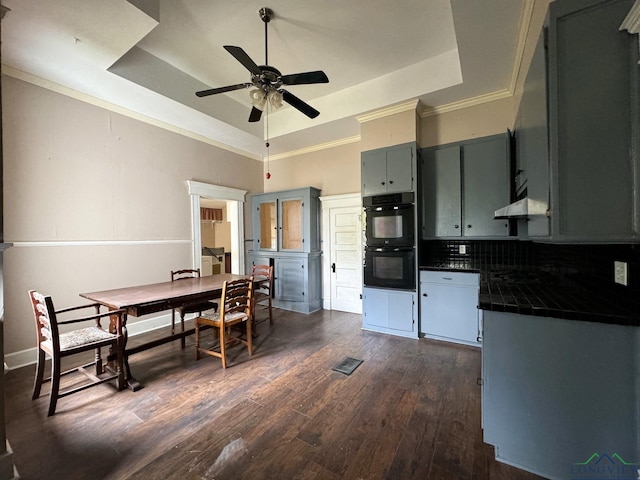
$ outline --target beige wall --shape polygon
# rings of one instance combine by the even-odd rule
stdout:
[[[4,221],[5,242],[16,242],[4,255],[5,317],[5,355],[35,347],[33,320],[26,290],[37,289],[52,296],[59,307],[83,303],[78,293],[168,280],[170,270],[191,265],[191,204],[186,183],[187,179],[255,192],[262,192],[262,166],[260,162],[106,110],[3,75]],[[250,233],[249,221],[244,223]]]
[[[415,109],[405,111],[361,123],[361,151],[365,151],[417,141],[417,121]]]
[[[320,189],[322,196],[360,192],[360,142],[353,142],[348,144],[269,162],[269,169],[272,177],[264,182],[264,191],[268,192],[310,186]],[[267,163],[263,170],[267,172]]]
[[[426,147],[445,144],[475,138],[479,138],[504,132],[508,129],[513,129],[517,104],[514,108],[514,98],[511,97],[463,109],[457,110],[439,115],[422,118],[420,135],[422,147]]]

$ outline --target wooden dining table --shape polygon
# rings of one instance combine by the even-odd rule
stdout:
[[[166,336],[131,348],[127,348],[128,338],[126,323],[128,315],[136,317],[176,308],[188,303],[196,303],[220,298],[224,282],[247,278],[249,275],[225,274],[227,273],[193,278],[107,290],[85,293],[79,295],[93,302],[101,304],[111,310],[124,310],[122,332],[123,330],[123,343],[125,375],[125,380],[129,389],[135,391],[141,388],[141,384],[132,376],[129,364],[129,356],[142,351],[185,337],[194,333],[194,328]],[[115,319],[112,319],[109,331],[115,331]]]

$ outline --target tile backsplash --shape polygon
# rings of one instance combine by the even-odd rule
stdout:
[[[527,241],[435,241],[421,241],[419,248],[420,266],[442,266],[450,268],[474,269],[484,273],[497,270],[517,270],[550,274],[558,276],[577,275],[593,283],[609,287],[614,285],[614,261],[622,261],[628,263],[628,290],[640,291],[640,245],[631,244],[583,245],[565,245],[538,243]]]

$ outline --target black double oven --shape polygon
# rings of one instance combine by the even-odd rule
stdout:
[[[414,194],[410,192],[397,193],[363,197],[363,205],[365,212],[364,286],[375,287],[408,290],[415,290],[415,215]]]

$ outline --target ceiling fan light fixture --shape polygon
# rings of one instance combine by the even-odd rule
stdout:
[[[265,102],[266,104],[267,97],[262,89],[256,88],[249,92],[250,97],[252,105],[256,108],[262,111],[264,110]]]
[[[284,85],[289,86],[298,85],[328,83],[329,79],[325,73],[321,70],[282,75],[278,69],[268,64],[268,24],[272,19],[275,13],[270,8],[264,7],[259,10],[259,15],[265,26],[265,64],[259,66],[254,61],[240,46],[224,45],[224,49],[228,52],[251,73],[251,82],[243,83],[199,91],[195,92],[198,97],[202,97],[229,92],[253,86],[257,87],[249,92],[252,106],[248,122],[259,122],[266,105],[274,111],[281,107],[283,102],[287,103],[311,119],[315,118],[321,113],[308,104],[288,91],[280,87]]]
[[[282,94],[278,91],[277,90],[273,90],[268,92],[267,97],[270,107],[275,110],[275,109],[282,107],[283,98]]]

